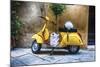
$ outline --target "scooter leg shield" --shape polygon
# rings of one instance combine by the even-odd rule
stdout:
[[[43,43],[43,41],[42,37],[36,34],[32,36],[32,39],[37,41],[37,43]]]

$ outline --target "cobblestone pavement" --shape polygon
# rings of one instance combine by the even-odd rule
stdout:
[[[84,49],[84,50],[81,49],[78,54],[76,54],[72,55],[67,52],[67,50],[63,49],[55,49],[53,55],[50,55],[50,53],[51,49],[46,49],[42,48],[40,53],[36,54],[33,54],[30,48],[17,48],[13,50],[11,50],[11,66],[14,67],[22,66],[35,65],[44,64],[48,64],[63,63],[78,62],[83,62],[88,61],[86,62],[91,61],[95,61],[95,47],[93,46],[88,46],[88,49]]]

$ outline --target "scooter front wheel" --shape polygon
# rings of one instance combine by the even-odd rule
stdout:
[[[39,53],[41,48],[41,44],[38,44],[36,40],[32,42],[32,44],[31,49],[33,53]]]

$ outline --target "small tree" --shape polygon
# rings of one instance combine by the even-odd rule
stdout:
[[[57,31],[58,33],[58,28],[59,26],[57,22],[58,18],[58,16],[62,14],[65,8],[65,5],[61,4],[51,4],[51,6],[50,7],[54,14],[56,18]]]

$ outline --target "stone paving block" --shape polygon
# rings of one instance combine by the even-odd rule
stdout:
[[[62,58],[63,57],[55,56],[48,56],[46,57],[43,58],[46,59],[51,63],[54,63],[61,60]]]
[[[23,55],[29,53],[31,53],[31,49],[27,48],[17,48],[11,51],[11,57],[15,57]]]
[[[79,62],[83,62],[94,61],[95,59],[95,52],[93,50],[92,52],[90,51],[91,52],[81,53],[74,55],[70,55],[62,56],[63,59],[55,63],[66,63]]]
[[[47,61],[46,60],[33,55],[34,54],[28,54],[17,58],[17,60],[18,60],[26,64],[27,65],[39,64],[49,62]],[[41,63],[41,61],[42,61],[42,62]],[[44,61],[44,62],[43,63],[43,61]]]
[[[67,63],[78,62],[80,60],[73,60],[73,58],[67,57],[60,60],[61,61],[54,62],[57,63]]]
[[[10,61],[11,67],[16,67],[25,65],[25,64],[18,60],[13,58],[12,57]]]

